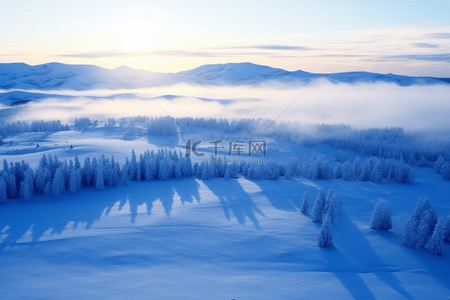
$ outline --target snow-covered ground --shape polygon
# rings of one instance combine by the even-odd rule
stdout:
[[[217,178],[203,181],[193,178],[131,182],[126,187],[107,187],[102,191],[86,188],[78,193],[50,197],[34,196],[30,202],[12,201],[0,206],[0,282],[2,299],[306,299],[445,299],[450,298],[450,246],[445,244],[442,256],[436,256],[423,249],[405,247],[400,244],[400,233],[406,220],[412,213],[419,198],[429,197],[440,218],[445,218],[450,210],[450,183],[428,168],[415,167],[415,184],[378,183],[335,180],[312,180],[301,178],[271,180],[238,178],[228,180]],[[68,131],[47,135],[25,134],[5,139],[5,145],[0,148],[0,156],[10,161],[25,160],[35,167],[43,153],[56,154],[59,159],[113,154],[121,163],[135,149],[137,153],[162,147],[184,150],[183,139],[158,137],[123,140],[120,135],[115,136],[104,128],[84,132]],[[342,204],[333,226],[334,248],[318,248],[317,241],[319,225],[299,211],[303,192],[310,191],[310,207],[320,188],[334,190]],[[268,146],[271,157],[283,160],[294,155],[304,162],[315,149],[332,160],[335,149],[324,145],[306,147],[273,140]],[[390,204],[394,229],[388,232],[374,231],[368,227],[373,206],[380,198]]]

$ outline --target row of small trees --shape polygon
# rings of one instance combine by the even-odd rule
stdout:
[[[412,247],[416,247],[428,249],[432,253],[438,255],[442,254],[443,246],[443,242],[450,242],[450,214],[445,221],[439,220],[437,214],[428,199],[420,199],[418,202],[412,215],[405,223],[401,236],[403,245]],[[392,223],[388,206],[381,201],[378,201],[374,208],[370,222],[370,227],[377,230],[388,230],[392,229]]]
[[[433,254],[438,255],[442,254],[444,241],[450,243],[450,215],[444,220],[438,220],[438,217],[429,199],[420,199],[418,202],[412,215],[405,223],[401,236],[401,243],[406,246],[423,248],[427,249]],[[313,221],[321,224],[317,241],[319,247],[333,247],[332,226],[338,205],[334,191],[330,189],[326,193],[322,188],[315,199],[310,215]],[[380,200],[375,204],[369,224],[372,229],[379,230],[391,230],[393,227],[391,217],[390,210],[386,203]],[[303,195],[300,211],[305,215],[309,213],[309,194],[307,190]]]
[[[13,123],[0,122],[0,137],[6,137],[29,132],[39,132],[48,133],[69,130],[69,125],[64,125],[58,120],[47,121],[37,120],[39,121],[34,121],[30,123],[29,122],[21,121],[11,122]]]
[[[83,166],[77,157],[68,161],[61,161],[55,156],[43,155],[37,168],[33,169],[24,161],[9,164],[5,159],[3,163],[3,169],[0,173],[0,203],[9,199],[22,198],[28,201],[34,194],[57,195],[67,191],[74,194],[82,187],[95,187],[102,190],[105,186],[125,185],[131,180],[147,180],[158,179],[163,180],[171,178],[188,177],[192,176],[191,159],[182,157],[181,152],[171,151],[162,148],[156,152],[148,150],[137,157],[133,149],[131,159],[126,158],[125,164],[121,165],[113,157],[107,158],[103,155],[98,158],[85,157]]]
[[[386,159],[375,157],[369,157],[363,163],[358,156],[351,162],[348,158],[344,159],[339,159],[336,163],[334,169],[324,155],[314,152],[308,161],[303,164],[299,163],[297,158],[293,158],[287,161],[285,173],[285,177],[298,176],[313,179],[332,179],[355,180],[378,182],[385,181],[404,183],[412,183],[414,180],[414,171],[412,167],[404,162],[403,159]]]
[[[338,162],[333,172],[330,165],[323,155],[314,152],[311,158],[304,164],[299,163],[297,158],[290,159],[285,163],[270,161],[265,164],[261,163],[247,163],[246,159],[238,163],[225,157],[217,164],[215,157],[192,165],[190,158],[186,158],[179,152],[161,149],[156,152],[148,150],[137,157],[133,149],[130,161],[127,157],[124,165],[120,165],[113,157],[107,158],[103,155],[97,158],[85,157],[83,166],[77,157],[72,160],[61,161],[55,156],[43,155],[38,167],[34,170],[24,161],[13,163],[3,162],[3,169],[0,173],[0,201],[22,197],[28,201],[34,194],[57,195],[67,191],[75,193],[82,187],[94,187],[101,189],[106,186],[125,185],[128,180],[150,180],[155,179],[164,180],[172,178],[187,177],[193,176],[202,180],[218,177],[222,177],[226,179],[233,178],[241,174],[252,179],[276,179],[282,176],[289,178],[293,176],[321,179],[369,180],[378,182],[382,180],[390,180],[398,182],[411,182],[413,177],[412,169],[401,161],[389,160],[381,160],[377,158],[368,158],[363,165],[357,157],[351,165],[347,160],[343,164]]]
[[[148,134],[165,135],[172,135],[184,130],[188,131],[205,128],[219,135],[234,133],[244,134],[255,137],[262,135],[272,137],[282,140],[309,146],[325,143],[335,148],[355,150],[369,156],[375,156],[387,159],[399,159],[404,158],[405,162],[411,165],[417,165],[427,167],[432,167],[434,163],[441,156],[450,163],[450,141],[432,141],[420,135],[406,134],[402,128],[395,127],[391,128],[375,128],[358,130],[352,129],[350,125],[342,124],[323,124],[275,123],[267,119],[248,119],[232,120],[211,118],[207,119],[187,117],[180,118],[136,116],[137,117],[124,117],[119,119],[109,118],[105,126],[111,127],[118,126],[130,129],[135,128],[147,128]],[[80,129],[96,126],[98,121],[78,117],[75,121],[75,128]]]
[[[320,228],[317,242],[319,247],[332,247],[333,243],[332,234],[332,226],[335,216],[338,205],[335,192],[331,189],[326,192],[322,189],[321,189],[315,199],[313,206],[311,210],[311,215],[312,221],[321,224]],[[308,214],[309,210],[309,202],[308,204],[309,194],[307,190],[303,195],[302,203],[300,209],[303,214]]]

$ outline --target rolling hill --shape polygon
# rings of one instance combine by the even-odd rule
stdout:
[[[159,73],[129,68],[124,66],[113,69],[107,69],[92,65],[70,65],[59,63],[51,63],[33,66],[22,63],[7,63],[0,64],[0,89],[9,90],[76,90],[80,91],[98,89],[130,89],[165,86],[169,86],[182,83],[200,85],[252,85],[271,82],[277,82],[287,84],[307,84],[317,79],[323,79],[335,83],[377,83],[382,82],[396,84],[402,86],[440,84],[449,84],[449,78],[419,77],[414,77],[390,74],[382,74],[366,72],[350,72],[325,74],[304,72],[300,70],[291,72],[282,69],[245,62],[246,63],[235,63],[204,65],[194,69],[175,73]]]

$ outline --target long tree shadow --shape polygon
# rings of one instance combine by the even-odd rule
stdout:
[[[163,181],[157,180],[146,182],[130,182],[128,187],[107,187],[101,191],[95,190],[90,188],[84,189],[75,194],[64,194],[52,197],[34,197],[29,203],[20,200],[1,205],[0,214],[0,253],[7,248],[11,248],[19,242],[29,243],[32,248],[44,234],[59,235],[69,226],[76,230],[82,223],[88,231],[94,223],[109,215],[114,207],[120,212],[129,204],[131,224],[134,224],[142,206],[146,206],[147,216],[151,216],[155,201],[161,201],[165,215],[170,216],[176,191],[180,196],[182,204],[200,200],[197,181],[193,178],[183,178],[188,184],[176,184],[176,180],[167,180]]]
[[[249,219],[257,229],[261,229],[257,216],[258,215],[264,217],[263,213],[256,205],[246,191],[245,192],[238,180],[234,179],[231,179],[225,182],[221,179],[211,180],[202,181],[219,200],[227,220],[231,220],[231,212],[241,225],[245,224],[247,219]]]
[[[387,268],[366,238],[360,231],[355,224],[351,222],[345,212],[341,210],[338,215],[337,220],[339,227],[344,229],[344,231],[333,230],[335,236],[334,241],[336,246],[331,249],[321,249],[322,254],[328,262],[328,266],[327,270],[332,271],[355,299],[374,299],[373,295],[359,275],[356,273],[373,273],[381,281],[398,293],[398,294],[407,299],[413,299],[413,296],[406,291],[397,277],[392,274],[392,269]],[[347,242],[340,243],[340,236]]]
[[[298,182],[294,180],[282,180],[284,181],[265,179],[258,179],[254,180],[250,180],[254,183],[258,185],[261,190],[258,194],[264,195],[274,208],[285,211],[290,212],[295,212],[299,210],[301,206],[302,194],[299,193],[297,188],[293,189],[293,187],[298,185]],[[312,196],[310,193],[310,197]]]
[[[450,289],[450,272],[449,274],[450,267],[449,252],[445,250],[450,250],[450,246],[444,244],[444,249],[443,254],[439,256],[431,254],[428,250],[414,247],[401,246],[406,255],[410,258],[409,261],[413,261],[418,262],[421,266],[425,266],[426,270],[432,274],[433,278],[441,282],[446,289]],[[392,232],[378,232],[379,236],[383,238],[388,243],[393,244],[398,246],[401,242],[400,238]]]
[[[183,205],[187,203],[192,203],[195,201],[200,204],[200,197],[199,190],[200,186],[196,179],[194,178],[183,178],[180,180],[183,180],[184,184],[178,184],[178,180],[177,182],[173,184],[175,190],[180,197],[181,204]]]
[[[32,247],[43,236],[45,232],[51,230],[50,234],[61,234],[69,224],[73,221],[73,228],[77,228],[81,223],[85,224],[86,229],[89,229],[93,223],[101,218],[105,211],[112,208],[122,196],[119,188],[112,188],[104,191],[83,191],[74,195],[62,195],[55,197],[35,197],[30,203],[23,202],[11,203],[5,204],[0,212],[0,230],[4,229],[7,236],[0,244],[0,252],[6,248],[14,246],[22,237],[27,236],[31,239],[30,244]]]

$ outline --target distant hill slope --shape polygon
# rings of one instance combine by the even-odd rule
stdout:
[[[402,86],[438,84],[450,84],[450,78],[418,77],[413,77],[390,74],[383,74],[364,72],[352,72],[324,74],[304,72],[300,70],[292,72],[281,69],[258,65],[246,62],[248,63],[235,63],[204,65],[191,70],[174,73],[158,73],[128,68],[124,66],[111,70],[92,65],[70,65],[58,63],[51,63],[34,66],[21,63],[0,64],[0,89],[10,90],[14,89],[27,90],[65,90],[118,89],[130,89],[172,85],[182,83],[204,85],[249,85],[275,81],[288,84],[305,84],[317,79],[324,79],[334,83],[372,83],[381,82],[392,83]]]

